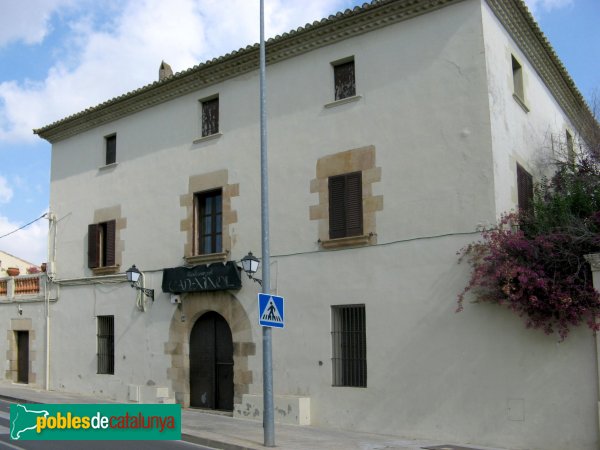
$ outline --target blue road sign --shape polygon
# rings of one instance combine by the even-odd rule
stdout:
[[[275,327],[284,328],[284,298],[267,294],[259,293],[258,295],[259,325],[266,327]]]

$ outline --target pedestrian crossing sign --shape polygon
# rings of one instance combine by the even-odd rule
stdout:
[[[263,293],[259,293],[258,296],[259,325],[266,327],[273,327],[284,328],[284,298]]]

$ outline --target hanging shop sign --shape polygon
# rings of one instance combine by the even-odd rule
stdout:
[[[203,292],[225,290],[236,290],[241,288],[240,268],[233,262],[224,263],[215,263],[208,265],[200,265],[189,268],[184,267],[168,268],[163,270],[162,291],[170,293]]]

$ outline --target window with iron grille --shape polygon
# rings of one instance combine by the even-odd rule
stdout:
[[[366,333],[365,305],[361,304],[331,306],[332,328],[332,352],[333,386],[367,387]]]
[[[517,163],[517,180],[518,202],[519,209],[527,212],[531,212],[533,205],[533,198],[534,194],[533,185],[533,179],[531,174],[530,174],[523,168]]]
[[[334,65],[334,78],[335,100],[339,100],[356,95],[355,76],[355,71],[354,60]]]
[[[114,374],[114,316],[97,316],[97,374]]]
[[[116,220],[109,221],[96,224],[90,224],[88,227],[88,268],[110,267],[116,265],[115,243],[116,239]]]
[[[116,135],[114,135],[105,137],[105,142],[106,150],[105,157],[106,165],[112,164],[116,162]]]
[[[219,98],[218,97],[202,101],[202,137],[210,136],[219,132]]]
[[[328,181],[329,193],[329,227],[330,239],[361,235],[363,231],[362,188],[362,174],[361,171],[329,177]]]
[[[196,231],[195,254],[203,254],[218,253],[222,251],[222,190],[219,189],[195,194],[196,222]]]

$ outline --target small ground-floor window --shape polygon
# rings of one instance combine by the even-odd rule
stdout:
[[[366,335],[365,304],[356,305],[340,305],[331,307],[332,327],[332,355],[333,377],[333,386],[367,387]]]
[[[114,316],[97,316],[97,374],[114,374]]]

